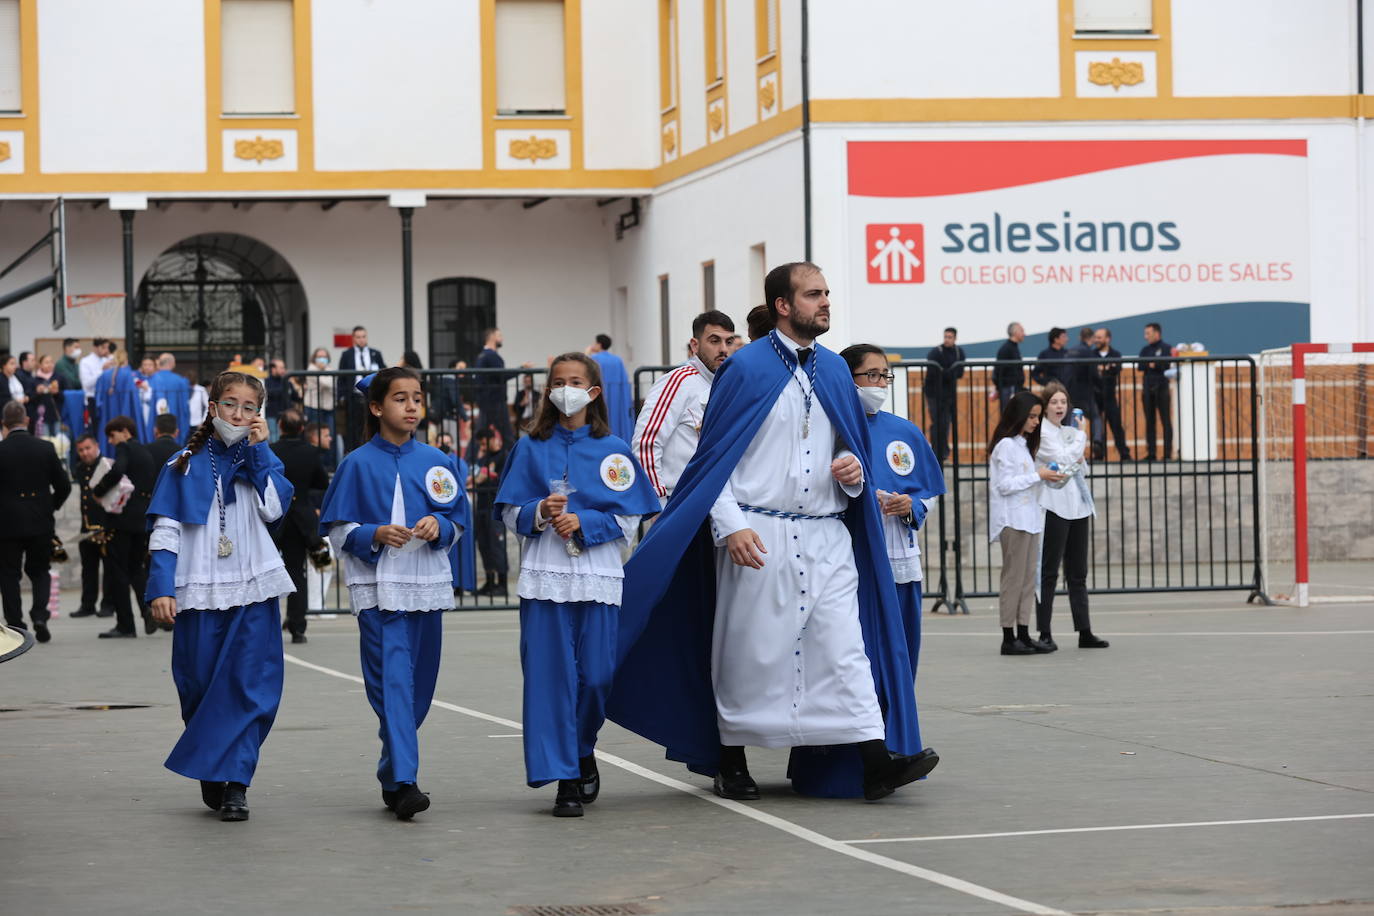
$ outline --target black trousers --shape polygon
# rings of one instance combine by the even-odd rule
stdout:
[[[295,588],[295,592],[286,597],[286,621],[288,630],[293,634],[304,634],[306,630],[306,608],[307,600],[306,567],[308,547],[305,541],[296,534],[285,532],[281,536],[280,551],[288,574]]]
[[[1050,632],[1053,605],[1061,561],[1063,565],[1073,623],[1076,631],[1090,631],[1087,586],[1090,518],[1067,520],[1050,511],[1046,511],[1043,538],[1040,593],[1036,612],[1038,631]]]
[[[123,632],[135,632],[133,607],[136,603],[142,615],[147,613],[144,600],[147,583],[148,537],[147,533],[115,530],[107,547],[106,556],[106,581],[107,593],[112,597],[116,616],[116,628]],[[130,601],[131,588],[135,599]]]
[[[1116,448],[1121,457],[1126,458],[1130,457],[1130,449],[1127,442],[1122,421],[1119,401],[1115,390],[1109,392],[1105,392],[1100,396],[1099,411],[1106,426],[1110,428]],[[1105,445],[1105,431],[1102,438]]]
[[[50,533],[26,538],[0,538],[0,593],[5,621],[9,626],[24,629],[21,583],[21,573],[28,576],[31,584],[33,601],[30,616],[34,624],[46,623],[50,616],[48,605],[51,594],[50,564],[52,547]]]
[[[1156,425],[1156,413],[1162,425],[1164,447],[1162,457],[1167,460],[1172,456],[1173,431],[1172,427],[1169,382],[1166,378],[1155,381],[1147,379],[1143,387],[1142,396],[1145,415],[1145,444],[1147,457],[1155,457]]]
[[[104,560],[101,550],[101,546],[92,539],[87,539],[79,542],[79,553],[81,564],[81,580],[82,586],[80,608],[94,610],[98,609],[113,608],[108,580],[104,598],[100,599],[101,570]]]
[[[956,405],[955,397],[943,397],[937,398],[927,398],[927,404],[930,415],[930,443],[939,462],[943,464],[949,454],[949,431]]]
[[[504,577],[508,572],[508,560],[505,541],[505,527],[493,518],[494,493],[490,494],[479,494],[475,502],[476,510],[474,514],[474,534],[476,538],[476,544],[483,566],[485,578],[490,581],[498,574]]]

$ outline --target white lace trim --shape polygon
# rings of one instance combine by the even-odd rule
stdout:
[[[911,556],[896,558],[889,558],[896,584],[903,584],[922,581],[923,573],[920,554]]]
[[[178,609],[221,610],[268,601],[294,592],[294,586],[285,568],[279,566],[259,573],[249,580],[216,582],[210,583],[190,582],[175,587]]]
[[[448,610],[454,608],[454,597],[451,577],[442,581],[424,582],[369,582],[355,583],[348,586],[352,610],[355,615],[363,610],[377,608],[389,611],[418,612],[437,610]]]
[[[150,537],[149,546],[149,551],[168,550],[179,553],[181,536],[179,524],[175,527],[165,524],[163,519],[158,520]]]
[[[617,606],[621,603],[623,578],[586,573],[522,568],[518,580],[517,594],[524,599],[552,601],[561,603],[585,601]]]

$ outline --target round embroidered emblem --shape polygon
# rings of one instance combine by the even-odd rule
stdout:
[[[457,497],[459,490],[458,482],[450,469],[442,466],[434,466],[427,471],[425,481],[428,494],[436,503],[447,504],[453,502]]]
[[[905,441],[895,440],[889,443],[885,451],[889,467],[897,474],[901,476],[908,476],[914,470],[914,455],[910,447]]]
[[[604,458],[600,466],[600,476],[604,483],[614,491],[625,491],[634,483],[635,475],[634,467],[628,458],[619,454],[610,454]]]

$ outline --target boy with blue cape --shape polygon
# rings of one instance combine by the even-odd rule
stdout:
[[[127,416],[137,424],[141,411],[141,403],[134,370],[129,367],[126,352],[120,351],[116,356],[116,365],[101,372],[95,387],[95,397],[97,412],[102,422],[121,416]],[[114,458],[114,447],[106,442],[101,445],[101,453],[107,457]]]
[[[789,776],[798,792],[819,796],[881,798],[931,771],[939,757],[920,742],[911,666],[872,480],[869,430],[845,362],[813,341],[828,329],[830,305],[824,277],[815,265],[795,262],[769,272],[764,289],[777,329],[729,357],[716,374],[698,446],[663,513],[627,565],[618,646],[621,661],[608,710],[610,719],[660,744],[695,772],[715,776],[715,793],[729,799],[757,799],[760,793],[748,770],[743,746],[793,747]]]
[[[189,381],[175,371],[175,357],[170,353],[162,353],[157,360],[157,370],[149,380],[151,391],[151,414],[154,419],[163,414],[171,414],[177,418],[177,442],[181,445],[192,426],[189,408],[191,390]],[[156,437],[151,420],[143,441],[151,441]]]
[[[632,442],[635,422],[632,387],[624,363],[619,356],[611,352],[612,340],[607,334],[598,334],[595,343],[588,349],[588,353],[597,363],[601,372],[603,387],[603,397],[610,424],[611,434],[627,443]]]

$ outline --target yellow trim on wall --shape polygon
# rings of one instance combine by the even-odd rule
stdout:
[[[707,145],[724,139],[729,133],[729,108],[727,95],[729,82],[728,53],[728,34],[725,21],[716,21],[715,13],[718,5],[723,15],[724,11],[724,0],[703,0],[706,17],[706,39],[707,61],[705,71],[706,84],[705,97],[705,112],[706,122],[705,139]],[[721,114],[720,140],[713,141],[711,121],[712,108],[718,101]],[[721,49],[721,59],[717,68],[712,66],[718,36]],[[713,34],[713,29],[719,29],[719,35]],[[719,72],[719,79],[714,75]]]
[[[1156,59],[1156,85],[1158,98],[1173,98],[1171,0],[1152,0],[1152,39],[1075,38],[1074,17],[1074,0],[1059,0],[1060,94],[1065,99],[1074,99],[1077,94],[1076,53],[1087,51],[1113,51],[1154,52]]]
[[[660,108],[663,113],[676,108],[677,100],[675,92],[674,69],[675,60],[673,55],[675,32],[673,25],[676,21],[675,12],[675,0],[659,0],[659,20],[658,24],[659,42]]]
[[[1353,119],[1357,109],[1355,95],[1327,96],[1219,97],[1090,99],[1078,98],[937,99],[813,99],[810,108],[813,122],[876,123],[1093,121],[1100,120],[1145,121],[1149,120],[1240,119]]]
[[[763,78],[770,73],[775,73],[775,106],[777,110],[776,116],[782,114],[781,27],[779,0],[756,0],[755,15],[756,43],[756,60],[754,89],[756,100],[756,123],[765,120],[764,111],[765,107],[760,90]],[[777,47],[770,50],[767,45],[767,18],[770,5],[773,10],[777,27]]]
[[[19,8],[20,24],[21,111],[17,114],[0,114],[0,129],[8,131],[22,131],[24,135],[24,175],[39,175],[39,85],[37,0],[20,0]]]
[[[783,111],[763,122],[752,125],[726,137],[720,141],[699,148],[653,170],[651,185],[661,185],[703,168],[710,166],[792,131],[801,129],[801,109],[799,105]]]
[[[565,109],[563,115],[537,116],[502,116],[497,113],[497,91],[495,13],[496,0],[481,0],[479,24],[482,84],[481,88],[483,172],[491,176],[494,187],[501,187],[502,170],[496,170],[497,154],[495,135],[497,130],[513,129],[526,130],[568,129],[570,140],[570,170],[537,170],[538,179],[531,179],[539,186],[555,187],[545,182],[545,176],[581,172],[584,162],[582,111],[582,76],[583,72],[581,0],[564,0]]]

